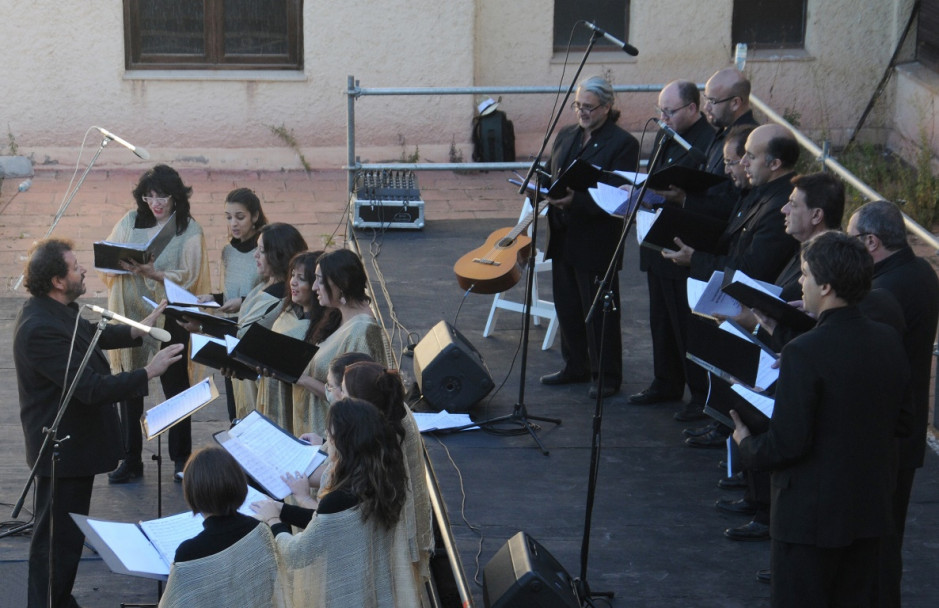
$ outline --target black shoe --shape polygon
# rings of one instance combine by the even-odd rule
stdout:
[[[576,374],[569,373],[565,368],[552,374],[545,375],[540,378],[540,383],[547,385],[563,385],[570,384],[585,383],[591,380],[591,376],[590,373]]]
[[[733,490],[738,489],[743,489],[747,487],[746,481],[744,480],[742,472],[729,477],[721,478],[716,485],[721,489]]]
[[[752,521],[740,527],[727,529],[724,532],[725,537],[731,540],[740,541],[764,541],[770,539],[769,526],[755,521]]]
[[[745,499],[733,500],[721,499],[715,502],[715,507],[719,510],[731,513],[738,514],[752,515],[756,513],[758,508],[756,504],[750,502]],[[759,526],[763,524],[755,524]]]
[[[692,437],[698,437],[706,434],[715,427],[712,423],[701,427],[683,429],[682,434],[685,438]]]
[[[628,402],[632,404],[641,405],[648,405],[671,401],[681,400],[682,394],[678,393],[673,394],[664,392],[652,386],[651,386],[640,392],[633,394],[628,397]]]
[[[604,383],[602,394],[604,398],[612,396],[619,392],[619,387],[618,383],[614,384],[615,383]],[[597,386],[595,383],[588,391],[588,397],[592,399],[596,399],[597,395]]]
[[[174,461],[174,474],[173,478],[175,483],[181,483],[183,479],[183,470],[185,465],[185,461]]]
[[[725,445],[727,436],[716,429],[712,429],[707,434],[700,436],[686,438],[684,442],[688,447],[703,448],[723,448]]]
[[[143,476],[143,461],[132,462],[128,460],[122,460],[120,464],[115,470],[108,474],[108,480],[109,484],[123,484]]]
[[[756,572],[756,580],[762,583],[771,584],[771,569],[767,568],[768,569],[762,569]]]
[[[676,421],[687,422],[705,419],[709,417],[704,412],[704,405],[698,402],[692,401],[685,405],[683,409],[675,413],[673,417]]]

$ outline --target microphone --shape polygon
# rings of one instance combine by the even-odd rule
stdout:
[[[614,45],[620,48],[629,55],[633,56],[637,56],[639,52],[637,48],[616,38],[592,22],[583,22],[592,30],[603,37]]]
[[[148,151],[141,147],[135,146],[103,128],[95,126],[94,128],[96,129],[105,137],[116,142],[132,151],[135,155],[144,160],[147,160],[151,157]]]
[[[665,137],[671,139],[677,143],[683,148],[696,160],[700,163],[704,163],[706,159],[704,152],[694,147],[674,130],[660,119],[654,119],[661,130],[665,132]]]
[[[103,308],[96,305],[85,305],[93,311],[100,314],[104,317],[135,328],[149,335],[160,342],[168,342],[172,339],[170,333],[164,329],[145,325]]]

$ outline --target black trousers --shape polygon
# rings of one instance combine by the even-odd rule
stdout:
[[[173,344],[181,344],[185,346],[182,358],[167,369],[160,379],[164,395],[168,399],[191,387],[188,369],[189,333],[173,320],[168,318],[165,329],[171,334],[171,339],[160,348],[165,348]],[[142,428],[140,422],[144,408],[143,397],[121,401],[122,423],[127,461],[136,462],[141,460],[142,446]],[[191,421],[188,417],[168,430],[169,457],[175,462],[186,462],[192,450],[191,429]]]
[[[687,303],[687,284],[685,278],[671,278],[651,271],[646,273],[649,292],[649,317],[653,348],[653,368],[654,376],[653,387],[664,393],[682,395],[686,382],[690,389],[692,402],[704,404],[708,394],[707,371],[685,358],[687,338],[688,323],[691,313]]]
[[[89,511],[94,477],[56,478],[54,514],[52,510],[52,477],[36,476],[36,509],[28,562],[28,608],[48,608],[49,558],[50,522],[54,523],[54,575],[52,588],[54,608],[71,608],[77,604],[71,594],[83,548],[84,535],[68,514],[72,512],[87,515]]]
[[[776,608],[825,608],[846,607],[859,608],[877,606],[876,587],[877,564],[880,543],[878,539],[860,539],[845,547],[827,548],[782,542],[773,539],[771,550],[771,607]]]
[[[604,385],[619,388],[622,380],[622,346],[620,300],[618,274],[612,278],[612,309],[605,316],[600,309],[594,314],[589,327],[585,324],[586,316],[604,272],[591,272],[580,270],[566,263],[563,259],[555,258],[552,262],[553,295],[561,336],[561,352],[566,370],[571,374],[580,375],[590,372],[595,380],[599,373],[599,356],[602,348]],[[606,329],[601,341],[601,330],[605,317]]]
[[[892,496],[893,530],[883,538],[880,556],[880,564],[879,589],[881,606],[891,608],[898,608],[901,604],[901,584],[903,567],[902,556],[902,547],[908,508],[916,469],[910,466],[898,469],[895,489]]]

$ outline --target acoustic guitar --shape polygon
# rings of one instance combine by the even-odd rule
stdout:
[[[522,268],[531,254],[531,238],[524,233],[534,218],[533,212],[528,212],[516,227],[502,228],[492,232],[483,245],[462,256],[453,266],[460,287],[478,294],[493,294],[503,292],[514,286],[521,278]]]

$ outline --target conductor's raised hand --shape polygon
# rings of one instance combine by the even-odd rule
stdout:
[[[161,375],[173,364],[179,361],[183,357],[184,344],[174,344],[162,349],[156,353],[145,368],[148,379],[152,379]]]

